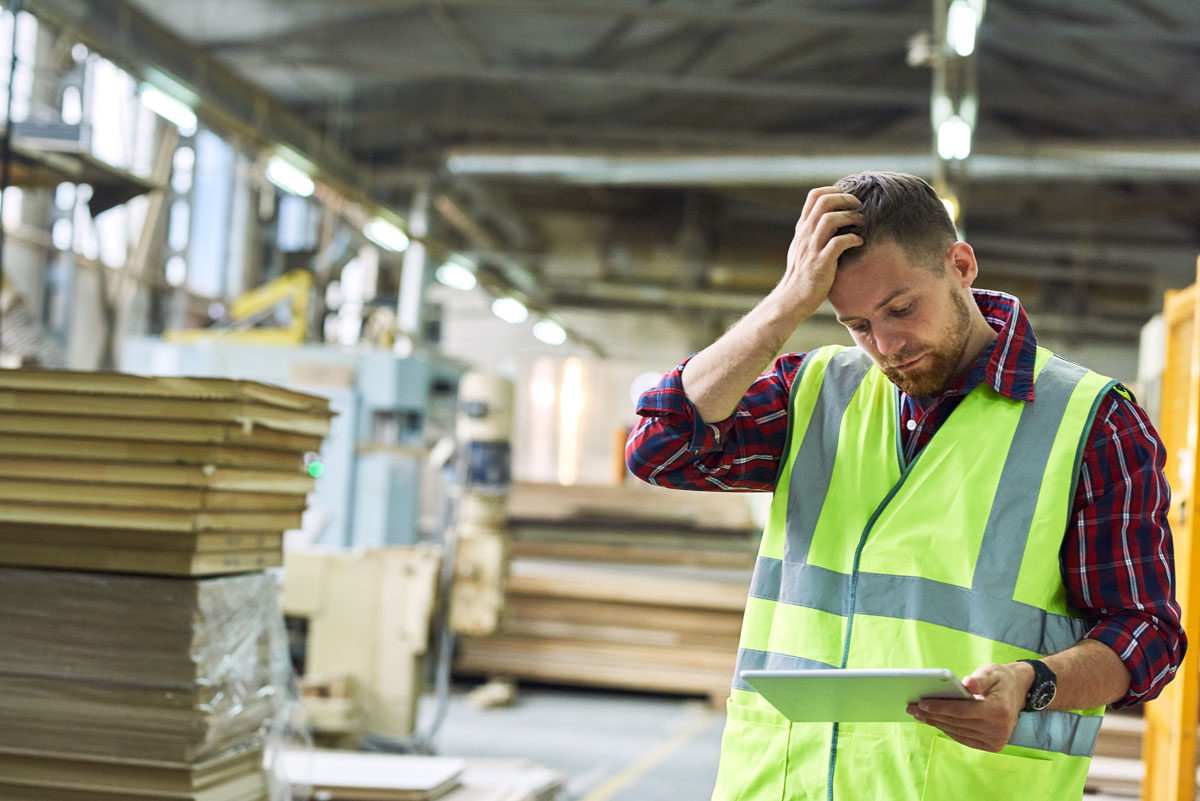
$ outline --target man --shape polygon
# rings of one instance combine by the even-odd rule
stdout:
[[[643,480],[679,489],[774,490],[746,610],[736,668],[952,668],[975,698],[910,705],[911,723],[789,723],[735,674],[714,799],[750,801],[809,799],[1079,799],[1105,705],[1123,706],[1151,699],[1172,678],[1187,646],[1175,600],[1163,446],[1145,415],[1120,385],[1040,349],[1016,297],[971,289],[979,268],[931,187],[917,177],[867,172],[809,192],[779,285],[720,339],[670,373],[639,401],[640,422],[627,445],[628,467]],[[827,300],[857,345],[782,356],[763,374],[787,338]]]

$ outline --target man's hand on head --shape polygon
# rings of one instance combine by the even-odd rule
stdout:
[[[981,667],[962,681],[967,689],[975,696],[974,700],[956,700],[926,699],[917,704],[910,704],[907,711],[919,721],[934,726],[959,743],[985,751],[997,752],[1007,743],[1015,728],[1033,678],[1032,669],[1020,663],[1003,665],[991,664]]]
[[[785,273],[774,291],[786,306],[800,310],[804,318],[811,316],[826,298],[833,283],[839,258],[847,249],[863,245],[862,237],[855,233],[837,233],[840,229],[861,224],[864,220],[860,212],[861,202],[852,195],[840,192],[834,187],[821,187],[810,191],[789,248]]]

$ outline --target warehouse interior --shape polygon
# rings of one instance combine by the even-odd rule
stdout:
[[[1041,345],[1130,387],[1167,442],[1180,602],[1191,589],[1185,512],[1196,479],[1200,213],[1200,5],[1167,0],[855,0],[834,5],[803,0],[4,0],[0,5],[0,84],[6,122],[0,143],[0,416],[0,496],[0,603],[16,612],[0,625],[0,716],[20,722],[0,737],[0,798],[100,798],[559,801],[707,798],[712,791],[741,621],[770,494],[674,492],[640,483],[626,470],[625,449],[639,395],[738,321],[779,281],[807,191],[867,169],[915,173],[933,184],[981,265],[976,286],[1019,296]],[[1105,717],[1086,798],[1193,799],[1195,792],[1196,666],[1191,653],[1154,713],[1131,708]],[[827,303],[783,347],[796,353],[852,340]]]

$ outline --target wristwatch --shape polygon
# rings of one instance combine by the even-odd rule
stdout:
[[[1018,661],[1027,663],[1033,668],[1034,678],[1026,697],[1024,712],[1035,712],[1044,710],[1054,699],[1057,688],[1057,679],[1055,674],[1040,660],[1027,659]]]

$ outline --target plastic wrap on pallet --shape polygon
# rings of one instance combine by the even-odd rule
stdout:
[[[10,646],[0,650],[0,672],[165,687],[220,686],[263,663],[258,650],[266,646],[267,611],[277,607],[274,583],[269,575],[258,573],[191,579],[0,567],[0,641]]]
[[[0,568],[0,641],[6,645],[0,651],[0,746],[116,758],[135,753],[141,758],[171,762],[195,762],[272,731],[272,723],[286,713],[291,670],[275,578],[266,573],[191,579]]]

